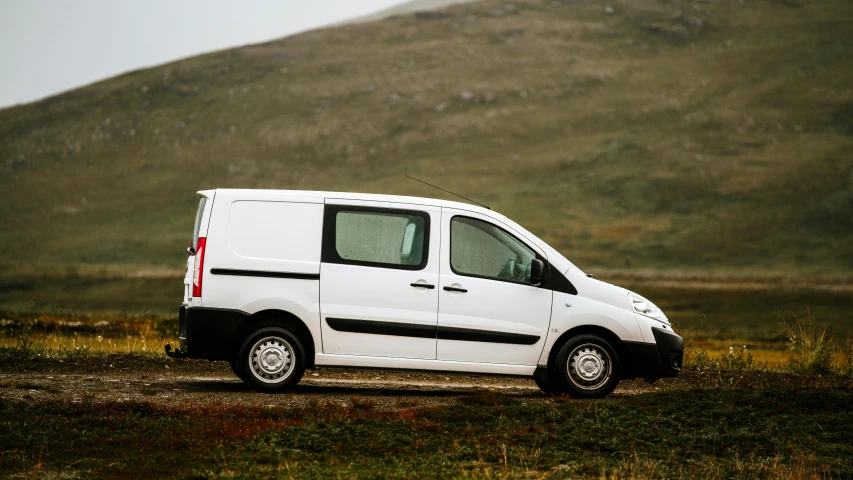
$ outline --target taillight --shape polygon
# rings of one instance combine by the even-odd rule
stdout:
[[[204,257],[205,251],[206,237],[199,237],[198,242],[196,246],[195,263],[193,275],[193,280],[192,297],[201,297],[202,287]]]

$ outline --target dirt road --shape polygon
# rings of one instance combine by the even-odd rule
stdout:
[[[340,369],[307,370],[296,391],[284,394],[265,394],[250,389],[233,375],[227,363],[121,355],[70,360],[38,359],[34,361],[4,362],[0,367],[0,398],[11,399],[28,398],[35,401],[64,400],[75,402],[146,402],[172,406],[189,404],[208,405],[239,405],[259,407],[300,407],[322,402],[349,403],[353,401],[367,401],[382,409],[449,404],[457,402],[461,397],[491,392],[529,401],[549,401],[532,380],[522,378],[395,371]],[[682,380],[667,380],[651,385],[641,381],[624,381],[613,395],[619,396],[660,389],[684,388]]]

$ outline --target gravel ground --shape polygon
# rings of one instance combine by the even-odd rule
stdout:
[[[487,394],[506,395],[525,402],[555,401],[539,390],[531,379],[480,375],[336,368],[309,370],[293,393],[267,394],[252,390],[233,375],[227,363],[130,355],[109,355],[71,360],[40,359],[28,360],[5,360],[0,363],[0,398],[36,401],[64,400],[74,402],[146,402],[166,406],[205,406],[300,407],[326,402],[345,404],[355,401],[368,401],[377,409],[391,409],[452,404],[467,396]],[[758,388],[776,386],[795,388],[826,387],[850,387],[851,379],[839,377],[799,376],[784,373],[751,371],[715,371],[688,366],[679,378],[661,380],[651,385],[641,380],[623,381],[611,396],[617,397],[662,390],[684,390],[694,388]]]

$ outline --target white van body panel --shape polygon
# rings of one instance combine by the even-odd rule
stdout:
[[[211,268],[222,269],[260,271],[278,271],[298,273],[319,274],[322,233],[323,199],[310,197],[291,199],[287,197],[277,198],[269,195],[252,197],[225,191],[218,194],[213,204],[210,226],[207,230],[207,251],[204,262],[205,268],[203,296],[207,299],[218,295],[208,295],[209,279],[214,284],[228,283],[236,277],[227,278],[219,275],[209,275]]]
[[[237,260],[241,267],[308,273],[319,273],[319,265],[321,248],[320,237],[322,230],[323,205],[316,203],[303,203],[260,200],[239,200],[231,203],[228,215],[227,238],[231,252],[235,255],[232,260]],[[286,219],[286,221],[276,221],[276,219]]]

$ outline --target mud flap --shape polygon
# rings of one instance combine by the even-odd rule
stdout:
[[[172,349],[171,344],[166,344],[164,347],[166,355],[171,358],[186,358],[186,355],[179,349],[175,349],[173,352]]]

